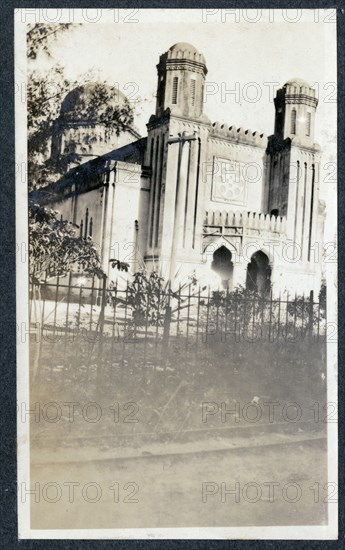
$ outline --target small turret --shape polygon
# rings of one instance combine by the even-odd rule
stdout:
[[[173,46],[165,53],[160,56],[159,64],[157,65],[158,77],[156,111],[156,115],[160,117],[168,107],[172,115],[182,116],[195,119],[201,116],[203,112],[203,107],[204,85],[207,70],[204,56],[198,52],[194,46],[186,43],[178,43]]]
[[[291,79],[278,91],[274,101],[276,110],[274,135],[283,140],[287,138],[295,139],[299,145],[308,147],[313,146],[314,140],[314,132],[315,114],[318,101],[315,90],[305,81],[301,79]]]

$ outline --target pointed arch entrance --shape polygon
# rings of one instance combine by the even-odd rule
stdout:
[[[221,284],[224,289],[232,289],[233,269],[232,254],[229,249],[223,245],[214,252],[213,256],[213,260],[211,265],[211,269],[219,276],[221,280]]]
[[[269,263],[269,259],[267,255],[260,250],[251,255],[251,260],[247,267],[246,286],[248,290],[256,292],[262,295],[266,295],[270,292],[271,284],[271,267]]]

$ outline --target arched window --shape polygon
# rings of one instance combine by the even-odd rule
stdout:
[[[279,209],[272,209],[270,215],[273,216],[278,217],[279,213]]]
[[[306,124],[306,136],[310,136],[311,128],[311,113],[309,112],[307,113]]]
[[[259,250],[251,256],[251,260],[247,267],[247,271],[246,286],[247,290],[258,293],[263,296],[267,296],[269,294],[271,287],[271,269],[268,258],[266,254]]]
[[[296,134],[296,111],[294,108],[291,112],[291,124],[290,133],[292,134]]]
[[[178,85],[178,77],[173,77],[172,90],[172,104],[177,104]]]
[[[222,246],[216,250],[213,255],[213,259],[211,269],[215,271],[221,280],[222,287],[225,289],[231,289],[232,284],[233,270],[232,253],[224,246]]]

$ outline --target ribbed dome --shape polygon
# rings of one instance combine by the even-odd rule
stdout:
[[[199,53],[197,49],[192,45],[188,43],[183,42],[179,42],[170,47],[168,53],[170,59],[177,58],[182,59],[186,58],[189,59],[193,59],[199,62],[205,63],[205,59],[203,55]]]
[[[96,82],[90,82],[75,88],[68,93],[64,99],[61,106],[60,113],[63,117],[72,120],[78,120],[83,119],[87,116],[90,116],[90,111],[95,113],[95,118],[98,118],[109,107],[114,107],[124,103],[126,100],[126,96],[118,89],[107,84]],[[104,99],[104,103],[102,103],[102,96],[105,92],[106,97]]]
[[[194,53],[199,53],[195,47],[189,43],[181,42],[175,44],[168,49],[171,51],[186,51]]]
[[[284,84],[284,88],[286,86],[294,86],[298,88],[302,87],[306,87],[311,88],[311,87],[309,84],[309,83],[302,79],[298,78],[293,78],[289,80]]]

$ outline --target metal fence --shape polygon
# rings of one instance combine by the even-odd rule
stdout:
[[[288,295],[273,298],[272,293],[262,296],[249,292],[202,289],[191,284],[179,287],[174,291],[168,286],[163,289],[137,288],[130,284],[123,286],[116,284],[108,286],[106,278],[102,280],[94,276],[85,283],[85,279],[73,280],[72,275],[68,278],[31,285],[30,292],[30,323],[40,323],[41,330],[65,330],[73,327],[87,329],[91,332],[97,330],[103,334],[110,335],[116,340],[129,338],[129,332],[137,338],[150,338],[169,340],[170,335],[196,341],[207,339],[208,335],[223,334],[223,339],[232,333],[237,337],[251,333],[254,340],[258,337],[258,332],[271,340],[278,338],[303,338],[308,334],[318,338],[324,333],[325,305],[315,300],[313,290],[306,296]]]
[[[210,360],[222,362],[241,354],[241,350],[249,346],[275,343],[298,344],[305,342],[322,342],[325,338],[325,304],[315,301],[313,291],[307,297],[289,296],[282,297],[262,296],[244,292],[212,291],[208,288],[197,288],[191,284],[172,290],[169,286],[162,289],[139,288],[129,284],[122,287],[118,284],[108,285],[106,279],[90,278],[86,281],[80,278],[76,281],[72,275],[66,278],[34,285],[30,288],[30,318],[32,350],[36,370],[43,367],[51,370],[51,377],[59,378],[59,372],[69,370],[69,377],[76,376],[76,365],[85,371],[85,380],[90,378],[91,369],[97,370],[97,376],[107,368],[113,378],[123,381],[124,377],[137,378],[140,383],[162,376],[173,375],[178,369],[189,370],[196,376],[205,373]],[[193,367],[196,363],[200,369],[196,372]]]

